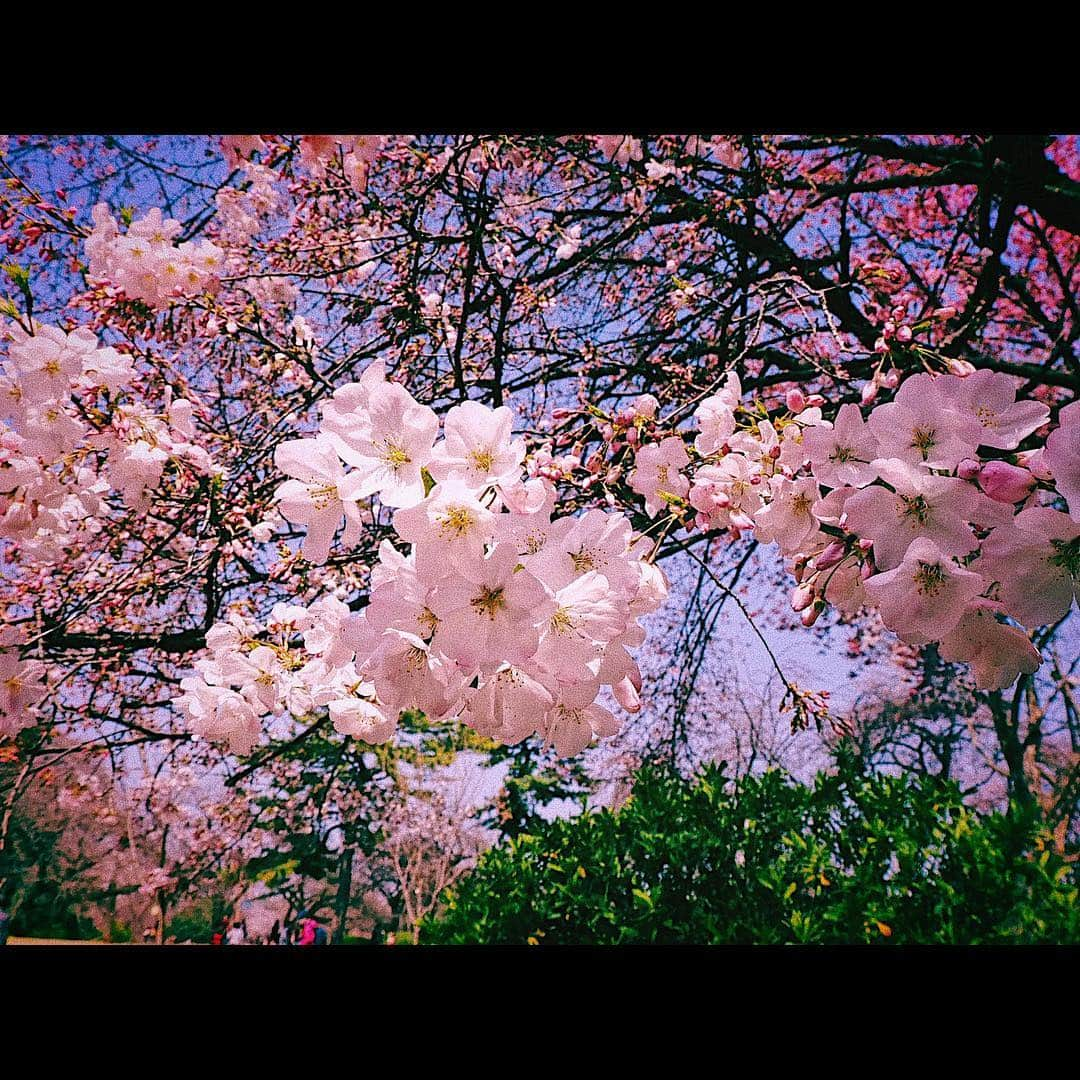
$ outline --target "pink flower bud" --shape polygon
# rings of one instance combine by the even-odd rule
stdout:
[[[796,414],[801,413],[806,406],[806,397],[800,389],[795,388],[788,391],[785,399],[787,408],[792,412]]]
[[[571,409],[561,408],[554,408],[551,412],[552,419],[559,420],[565,419],[574,414]]]
[[[967,458],[959,462],[957,469],[957,475],[960,479],[969,481],[977,478],[982,467],[981,463],[977,459]]]
[[[868,558],[860,568],[860,580],[865,581],[876,573],[876,569],[874,564],[872,558]]]
[[[814,589],[812,585],[808,584],[797,587],[793,592],[791,599],[791,606],[793,611],[800,612],[806,609],[814,601]]]
[[[769,449],[769,456],[771,459],[776,460],[781,456],[782,451],[780,445],[775,445]]]
[[[874,352],[880,354],[884,354],[889,352],[889,346],[883,337],[876,340],[874,347]]]
[[[731,525],[740,530],[744,530],[753,528],[754,524],[753,520],[740,510],[731,514],[730,519]]]
[[[876,383],[871,381],[864,386],[861,393],[861,404],[866,407],[874,402],[878,394],[878,387]]]
[[[605,441],[609,442],[613,439],[615,434],[613,426],[610,424],[605,423],[601,429],[601,436]]]
[[[808,408],[822,407],[825,403],[825,398],[819,394],[812,394],[807,399],[806,404]]]
[[[891,319],[885,323],[883,329],[883,336],[887,339],[895,334],[896,330],[896,323]]]
[[[640,441],[640,436],[638,431],[635,427],[631,427],[627,431],[625,436],[627,444],[635,447]]]
[[[843,558],[846,551],[846,545],[838,541],[832,541],[826,547],[814,560],[815,567],[819,570],[826,570],[838,564]]]
[[[958,359],[949,359],[947,363],[948,370],[950,373],[959,377],[965,377],[974,373],[976,369],[970,362]]]
[[[1003,461],[996,460],[985,463],[979,474],[979,482],[986,495],[996,501],[1009,504],[1014,504],[1028,497],[1036,486],[1036,478],[1026,469],[1017,467]]]
[[[912,330],[910,326],[904,325],[897,330],[896,336],[897,340],[903,343],[909,343],[912,339]]]
[[[800,620],[801,624],[805,627],[810,627],[815,623],[825,609],[826,605],[820,598],[814,601],[813,605],[806,609],[803,613]]]
[[[872,550],[873,544],[873,540],[868,538],[863,538],[859,540],[857,545],[860,550],[864,552]]]
[[[943,320],[947,320],[953,318],[956,314],[956,308],[951,306],[946,306],[936,310],[933,314],[932,318]]]
[[[889,389],[894,389],[899,385],[900,379],[900,372],[895,368],[891,368],[881,376],[880,384]]]

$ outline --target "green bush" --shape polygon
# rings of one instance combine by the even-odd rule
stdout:
[[[1019,943],[1080,941],[1076,875],[1037,826],[1020,816],[980,815],[964,805],[958,786],[931,778],[865,776],[848,760],[835,775],[820,775],[809,788],[776,771],[734,782],[712,767],[691,783],[656,769],[640,774],[630,800],[616,813],[603,811],[554,822],[489,851],[453,894],[440,918],[425,925],[419,939],[427,943],[612,944],[637,943]]]

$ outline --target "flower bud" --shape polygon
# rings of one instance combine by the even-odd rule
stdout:
[[[881,376],[880,384],[889,389],[894,389],[899,385],[900,379],[900,372],[895,368],[891,368]]]
[[[889,347],[884,338],[878,338],[874,345],[874,352],[880,354],[884,354],[889,352]]]
[[[874,402],[878,393],[878,387],[876,383],[871,381],[864,386],[861,393],[861,404],[866,407]]]
[[[912,339],[913,336],[911,327],[907,325],[903,325],[898,328],[896,335],[897,340],[902,343],[909,343]]]
[[[838,541],[831,541],[813,562],[817,570],[826,570],[838,564],[843,558],[846,552],[846,545]]]
[[[956,314],[956,308],[951,306],[946,306],[936,310],[933,314],[932,318],[943,320],[947,320],[953,318]]]
[[[793,591],[791,599],[791,607],[793,611],[798,612],[804,611],[814,600],[814,588],[812,584],[804,584],[799,586]]]
[[[948,371],[952,374],[961,377],[965,377],[974,373],[976,369],[970,362],[958,359],[949,359],[947,362]]]
[[[825,609],[826,603],[818,597],[812,605],[803,612],[800,621],[803,626],[808,628],[814,624]]]
[[[625,437],[627,444],[631,446],[636,446],[640,440],[640,436],[636,427],[632,427],[627,430]]]
[[[788,391],[785,399],[787,408],[793,413],[797,414],[802,412],[806,405],[806,397],[800,389],[795,388]]]
[[[995,460],[985,463],[979,474],[979,483],[986,495],[996,501],[1009,504],[1014,504],[1027,498],[1036,487],[1036,478],[1026,469],[1017,467],[1003,461]]]
[[[977,478],[983,465],[978,460],[971,458],[965,458],[957,465],[957,475],[960,479],[969,481]]]
[[[807,398],[806,403],[807,407],[812,408],[822,407],[825,403],[825,398],[820,394],[812,394]]]

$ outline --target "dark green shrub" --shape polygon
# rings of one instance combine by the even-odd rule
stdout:
[[[451,896],[442,917],[425,925],[419,939],[428,943],[932,943],[1080,942],[1076,874],[1050,846],[1050,837],[1022,818],[979,814],[965,806],[957,785],[930,778],[865,776],[849,761],[834,775],[822,775],[808,788],[775,771],[733,783],[712,767],[691,784],[669,773],[648,770],[639,776],[632,797],[618,813],[605,811],[553,822],[490,851]]]

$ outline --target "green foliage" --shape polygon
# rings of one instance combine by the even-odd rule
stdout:
[[[107,936],[107,940],[113,943],[127,943],[131,942],[133,935],[132,929],[127,925],[114,919],[110,920],[109,932]]]
[[[178,942],[209,943],[215,930],[220,927],[220,921],[214,923],[214,904],[209,900],[201,900],[187,906],[176,914],[169,922],[165,931],[166,940],[172,939]]]
[[[809,788],[775,771],[733,782],[712,766],[692,783],[657,768],[640,773],[631,799],[616,813],[603,811],[544,824],[488,852],[474,872],[458,886],[441,918],[423,927],[420,940],[430,943],[932,943],[1080,942],[1076,873],[1052,848],[1048,834],[1022,816],[980,815],[965,806],[957,785],[930,777],[864,775],[847,759],[835,775],[821,774]]]

